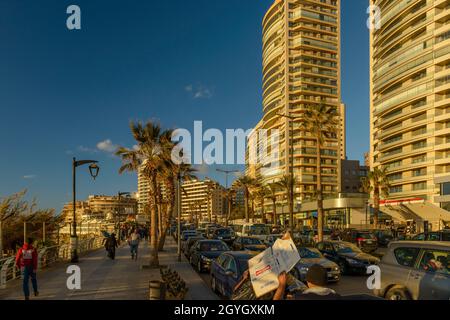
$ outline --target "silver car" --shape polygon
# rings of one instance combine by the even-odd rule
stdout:
[[[381,271],[381,288],[373,291],[377,296],[392,300],[450,300],[450,243],[429,241],[399,241],[397,242],[391,242],[386,253],[379,264]]]
[[[295,266],[291,272],[294,277],[303,282],[306,282],[306,275],[310,267],[316,264],[319,264],[327,270],[327,282],[338,282],[340,279],[340,274],[341,274],[339,266],[335,263],[325,258],[320,251],[315,248],[301,247],[298,250],[301,259]]]

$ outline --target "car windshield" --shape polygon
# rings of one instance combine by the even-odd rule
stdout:
[[[199,240],[204,239],[203,237],[191,237],[190,239],[189,237],[189,242],[187,242],[191,245]]]
[[[308,259],[322,258],[322,254],[316,249],[310,248],[300,248],[299,250],[299,254],[301,258]]]
[[[252,238],[251,238],[243,238],[242,241],[243,244],[246,245],[259,245],[263,243],[258,239]]]
[[[253,235],[270,235],[270,227],[266,225],[253,225],[251,226],[250,227],[250,234]]]
[[[226,251],[229,249],[223,243],[219,242],[204,242],[200,244],[200,251],[204,252],[207,251]]]
[[[248,264],[248,260],[249,260],[253,257],[247,257],[239,259],[239,270],[240,274],[242,274],[246,271],[247,271],[249,267]]]
[[[366,239],[372,239],[373,237],[374,236],[370,233],[358,233],[357,237],[359,238]]]
[[[361,253],[362,251],[356,246],[349,243],[334,243],[335,248],[338,253]]]
[[[218,229],[217,231],[216,229],[216,234],[220,236],[227,236],[231,234],[231,231],[228,229]]]
[[[383,231],[379,231],[378,234],[382,236],[387,236],[392,237],[393,235],[392,231],[390,230],[381,230]]]

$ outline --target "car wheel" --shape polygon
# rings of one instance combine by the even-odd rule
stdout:
[[[344,261],[340,261],[338,264],[339,266],[341,275],[346,275],[348,273],[348,269],[346,263]]]
[[[199,273],[202,273],[202,269],[201,260],[199,260],[197,264],[197,269]]]
[[[401,287],[396,286],[387,291],[385,297],[388,300],[411,300],[411,297],[407,290]]]
[[[217,287],[216,280],[214,276],[211,276],[211,288],[214,293],[217,293]]]

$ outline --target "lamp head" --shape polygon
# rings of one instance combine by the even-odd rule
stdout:
[[[90,165],[89,168],[90,173],[94,180],[95,180],[99,173],[100,168],[99,167],[96,163],[94,163]]]

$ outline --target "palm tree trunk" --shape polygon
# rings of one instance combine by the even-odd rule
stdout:
[[[292,231],[294,227],[294,217],[293,198],[293,183],[294,183],[293,179],[293,175],[291,175],[291,179],[289,188],[288,193],[288,197],[289,215],[289,226],[291,230]]]
[[[3,224],[2,217],[0,217],[0,259],[3,258]]]
[[[272,201],[273,212],[272,215],[273,213],[273,218],[271,219],[273,219],[272,223],[275,225],[277,224],[277,220],[276,207],[276,201],[274,198]]]
[[[150,263],[150,267],[159,267],[158,248],[158,224],[157,217],[158,219],[157,205],[157,201],[156,190],[157,186],[156,181],[156,176],[152,176],[151,178],[153,190],[150,191],[153,202],[151,205],[151,247],[152,249]]]
[[[157,214],[158,224],[158,235],[160,238],[162,227],[162,204],[160,202],[157,204],[157,208],[158,216]]]
[[[261,205],[262,209],[261,207],[262,222],[263,224],[267,224],[267,220],[265,214],[265,201],[264,197],[262,197],[261,201]]]
[[[255,201],[253,197],[251,203],[252,204],[251,211],[252,223],[256,222],[255,221]]]
[[[380,200],[380,194],[379,187],[377,184],[374,188],[374,201],[373,220],[373,224],[374,228],[378,228],[379,221],[378,220],[379,216]]]
[[[225,225],[227,228],[229,224],[229,220],[231,217],[231,208],[232,202],[230,197],[228,196],[227,198],[228,202],[227,214],[226,216]]]
[[[244,210],[245,214],[245,220],[247,224],[249,221],[249,215],[248,211],[249,201],[248,196],[249,198],[248,191],[249,190],[245,190],[244,192],[245,200],[244,198],[245,206]]]
[[[321,171],[321,148],[320,144],[319,139],[316,139],[316,143],[317,149],[316,147],[317,157],[316,159],[317,163],[317,198],[318,220],[318,240],[319,242],[323,241],[323,233],[324,221],[323,198],[322,190]]]
[[[163,227],[162,228],[159,241],[158,242],[158,251],[163,251],[164,246],[167,233],[167,231],[170,227],[170,221],[172,216],[173,208],[173,203],[169,203],[166,209],[167,209],[164,220],[162,224]]]

